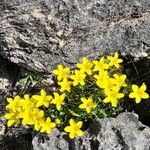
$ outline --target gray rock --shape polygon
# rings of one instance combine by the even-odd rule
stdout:
[[[3,91],[4,91],[14,84],[15,84],[15,83],[19,76],[20,72],[20,67],[17,65],[11,62],[6,59],[3,59],[1,56],[0,59],[0,92]]]
[[[4,62],[0,60],[0,93],[7,90],[9,86],[10,87],[12,84],[12,82],[11,82],[8,70],[6,68],[6,62]]]
[[[5,122],[6,122],[4,118],[2,117],[0,117],[0,142],[2,140],[5,134],[6,127]]]
[[[61,63],[65,65],[71,65],[80,60],[83,56],[87,56],[91,58],[96,58],[105,53],[112,53],[115,51],[121,51],[122,54],[130,54],[136,56],[148,56],[150,48],[150,0],[98,0],[54,0],[31,0],[33,1],[25,0],[0,0],[0,55],[20,65],[30,69],[41,71],[50,72],[52,68],[56,67],[57,64]]]
[[[32,142],[34,150],[149,150],[150,148],[150,128],[144,125],[138,120],[138,116],[136,114],[132,113],[123,113],[118,116],[119,117],[113,118],[100,119],[95,122],[93,122],[85,132],[83,137],[77,137],[73,140],[69,140],[68,136],[64,133],[59,132],[56,128],[52,133],[52,134],[48,135],[49,139],[44,139],[43,143],[38,141],[38,136],[35,136]]]
[[[35,136],[32,142],[33,146],[33,149],[36,150],[56,150],[60,149],[67,150],[69,149],[69,143],[62,137],[64,134],[65,133],[61,133],[58,129],[55,128],[51,134],[49,134],[47,138],[45,138],[43,142],[39,142],[39,137],[37,136]]]
[[[3,124],[3,131],[2,128],[2,124],[0,119],[0,150],[33,150],[32,145],[32,138],[31,131],[27,129],[20,127],[16,125],[16,126],[9,128],[4,129],[6,128],[4,128],[6,125],[6,120],[4,120]]]

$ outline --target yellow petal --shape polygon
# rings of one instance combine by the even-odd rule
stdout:
[[[84,97],[82,97],[81,100],[83,103],[88,100]]]
[[[148,99],[149,98],[149,94],[148,94],[145,92],[140,96],[144,99]]]
[[[72,140],[75,136],[75,133],[73,132],[72,131],[69,135],[69,136]]]
[[[140,97],[136,97],[135,101],[137,102],[135,103],[140,103],[141,102],[141,98]]]
[[[50,101],[52,98],[52,96],[46,96],[46,101]]]
[[[118,79],[119,76],[116,74],[113,75],[115,79]]]
[[[115,64],[116,69],[117,68],[120,68],[119,64]]]
[[[135,98],[136,97],[134,92],[132,92],[129,94],[129,98]]]
[[[123,93],[118,93],[117,96],[117,98],[121,98],[125,96],[124,95]]]
[[[61,111],[60,110],[61,108],[61,105],[59,104],[56,105],[57,110]]]
[[[40,131],[41,132],[45,132],[45,128],[43,126]]]
[[[47,124],[49,122],[51,122],[51,120],[48,116],[46,120]]]
[[[44,102],[43,104],[47,109],[50,104],[49,102],[48,102]]]
[[[80,120],[79,122],[77,122],[76,126],[78,127],[76,128],[81,128],[83,124],[82,120],[81,122]]]
[[[53,74],[58,75],[59,73],[59,71],[57,70],[55,70],[54,69]]]
[[[7,102],[11,103],[13,100],[12,98],[7,98]]]
[[[91,112],[91,108],[87,107],[86,108],[87,113],[90,113]]]
[[[145,91],[147,87],[146,88],[146,84],[143,83],[141,87],[140,86],[140,90]]]
[[[74,119],[70,119],[69,122],[72,127],[73,125],[74,127],[75,123]]]
[[[122,59],[118,59],[118,63],[122,63],[124,61]]]
[[[55,128],[56,126],[56,124],[55,123],[51,123],[50,126],[50,128]]]
[[[58,66],[58,70],[62,70],[64,67],[63,66],[59,64]]]
[[[77,62],[77,66],[76,64],[77,68],[82,68],[82,64],[78,63]]]
[[[115,101],[111,101],[111,103],[113,107],[117,107],[117,100],[113,100]]]
[[[71,70],[69,69],[71,68],[67,67],[64,69],[66,72],[67,73]]]
[[[80,130],[79,130],[77,131],[76,132],[77,136],[83,136],[84,134],[84,132]]]
[[[138,86],[136,85],[132,85],[132,88],[134,92],[138,90]]]
[[[66,132],[70,132],[71,131],[71,127],[69,126],[68,126],[64,128],[65,133]]]
[[[43,89],[40,91],[41,95],[41,96],[45,97],[46,95],[46,93],[44,89]]]
[[[83,81],[80,82],[81,85],[85,85],[85,82]]]
[[[123,81],[126,79],[126,75],[122,75],[121,78]]]
[[[78,107],[82,109],[86,107],[85,106],[84,104],[80,104],[82,105],[78,105],[80,106]]]
[[[4,115],[5,120],[6,119],[10,119],[12,115],[8,113]]]
[[[13,120],[9,120],[7,123],[8,128],[9,127],[13,125],[15,121]]]
[[[35,124],[34,127],[36,131],[39,131],[41,127],[39,126],[41,125]]]
[[[118,53],[117,51],[114,55],[114,58],[118,58]]]
[[[110,98],[108,97],[107,97],[102,101],[105,103],[109,103],[110,102]]]
[[[52,130],[48,128],[48,130],[47,128],[45,132],[48,134],[50,134]]]
[[[39,101],[41,98],[42,97],[38,95],[34,95],[31,97],[35,100]]]

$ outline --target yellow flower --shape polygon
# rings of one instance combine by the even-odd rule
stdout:
[[[35,101],[31,98],[30,98],[28,94],[25,94],[23,99],[22,100],[22,106],[20,111],[18,115],[20,119],[21,118],[22,120],[22,124],[24,125],[28,125],[26,124],[30,125],[33,125],[34,124],[33,119],[33,118],[35,115],[35,111],[37,110]]]
[[[13,125],[14,124],[19,124],[20,122],[18,115],[18,113],[14,112],[9,112],[11,113],[6,113],[4,116],[4,118],[8,120],[7,123],[8,128],[9,127]]]
[[[36,102],[36,107],[39,107],[43,105],[46,107],[48,107],[52,98],[52,96],[50,95],[46,95],[46,93],[44,89],[43,88],[40,92],[41,95],[33,95],[32,98],[36,100],[37,104]]]
[[[56,124],[50,121],[52,120],[48,117],[46,120],[47,121],[41,122],[41,128],[40,132],[50,133],[51,132],[54,127],[55,129]]]
[[[126,75],[120,75],[120,76],[116,74],[113,75],[115,79],[114,78],[114,83],[118,88],[119,90],[122,86],[125,87],[128,85],[125,83],[126,77]]]
[[[22,124],[25,125],[33,125],[34,123],[33,118],[34,118],[36,114],[36,109],[38,108],[33,109],[32,107],[31,109],[27,109],[23,112],[21,113],[19,117],[22,118]]]
[[[67,79],[63,79],[63,81],[62,82],[58,82],[58,85],[62,86],[61,87],[60,91],[64,92],[65,91],[71,92],[70,91],[72,82],[68,81]]]
[[[105,58],[103,56],[102,59],[101,57],[99,61],[95,60],[93,62],[95,65],[93,71],[104,71],[104,69],[108,69],[109,65],[108,67],[108,64],[105,63]]]
[[[64,101],[66,94],[64,93],[61,95],[57,94],[59,93],[54,92],[54,97],[51,102],[51,103],[56,105],[57,110],[60,110],[61,109],[61,105],[64,105]]]
[[[113,83],[113,78],[107,77],[108,78],[104,78],[103,83],[101,86],[102,87],[105,89],[114,90],[115,86],[114,81]],[[99,80],[99,82],[100,82],[100,81]]]
[[[132,85],[132,90],[134,91],[130,93],[129,96],[131,98],[135,98],[136,103],[142,102],[141,101],[142,97],[144,99],[148,99],[149,98],[149,94],[145,92],[147,87],[146,86],[144,83],[140,86],[142,87],[138,87],[137,85]]]
[[[113,107],[117,107],[118,102],[118,98],[119,99],[124,97],[124,94],[122,93],[118,93],[118,91],[114,91],[110,90],[106,89],[108,90],[105,90],[105,93],[107,97],[102,101],[105,103],[109,103],[110,101]]]
[[[83,122],[82,121],[76,122],[75,123],[74,119],[70,119],[69,122],[70,126],[65,127],[64,131],[67,132],[69,132],[69,136],[72,140],[75,136],[83,136],[84,133],[83,132],[80,128],[82,127]]]
[[[97,104],[93,102],[93,99],[91,95],[87,100],[85,97],[82,97],[81,99],[82,103],[79,107],[79,108],[84,109],[86,109],[87,113],[90,113],[92,109],[96,109],[94,108],[98,105]]]
[[[73,81],[73,86],[75,86],[79,84],[81,85],[85,85],[85,81],[84,81],[86,76],[84,72],[81,70],[75,70],[75,75],[71,75],[70,77]]]
[[[68,73],[69,75],[70,68],[66,68],[68,67],[64,68],[62,65],[58,65],[58,69],[54,70],[53,73],[53,74],[57,75],[57,76],[58,81],[60,81],[65,78],[68,78]]]
[[[78,63],[77,66],[77,67],[85,73],[89,74],[87,75],[92,75],[92,71],[93,63],[88,60],[88,58],[84,57],[83,56],[82,63]]]
[[[98,75],[94,75],[94,78],[98,79],[96,80],[96,84],[101,88],[104,88],[105,86],[106,81],[105,83],[105,81],[109,78],[108,73],[108,71],[101,71],[101,73],[100,71]]]
[[[39,110],[33,118],[33,120],[34,124],[33,124],[36,131],[39,131],[41,128],[41,123],[45,122],[44,121],[44,111],[40,110]]]
[[[28,94],[25,94],[23,99],[22,100],[22,108],[21,113],[24,111],[29,110],[36,107],[36,103],[34,99],[30,98]]]
[[[9,104],[7,104],[6,108],[10,110],[11,111],[15,112],[20,111],[21,103],[21,97],[19,96],[15,96],[14,99],[10,98],[7,98],[7,102],[9,102]]]
[[[56,117],[55,122],[58,126],[63,123],[61,121],[58,117],[57,119]]]
[[[116,66],[114,67],[119,68],[120,67],[119,64],[120,63],[124,62],[123,61],[123,60],[118,58],[118,53],[115,53],[114,57],[110,56],[108,56],[108,58],[110,61],[109,66]]]

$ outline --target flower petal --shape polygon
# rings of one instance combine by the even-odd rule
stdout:
[[[66,132],[70,132],[71,131],[71,127],[69,126],[68,126],[64,128],[65,133]]]
[[[141,98],[140,97],[136,97],[135,101],[137,102],[135,103],[140,103],[141,102]]]
[[[77,122],[76,126],[78,127],[76,128],[81,128],[83,124],[82,120],[81,122],[80,120],[79,122]]]
[[[136,97],[134,92],[132,92],[129,94],[129,98],[135,98]]]
[[[73,125],[74,127],[75,123],[74,119],[70,119],[69,122],[72,127]]]
[[[141,87],[140,88],[141,91],[145,91],[147,87],[146,88],[146,84],[143,83]]]
[[[145,92],[140,96],[144,99],[148,99],[149,98],[149,94]]]
[[[72,140],[75,136],[75,133],[73,132],[72,131],[69,135],[69,136]]]
[[[132,89],[134,92],[138,90],[138,86],[136,85],[132,85]]]
[[[84,132],[80,130],[76,131],[77,136],[83,136]]]
[[[13,125],[15,121],[13,120],[9,120],[7,123],[8,128],[9,127]]]
[[[102,101],[105,103],[109,103],[110,102],[110,98],[108,97],[107,97]]]

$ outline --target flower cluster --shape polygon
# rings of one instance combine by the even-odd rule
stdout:
[[[82,125],[89,119],[93,119],[100,118],[108,116],[113,116],[112,110],[118,112],[119,105],[126,94],[129,94],[129,98],[135,98],[135,102],[138,103],[143,99],[148,99],[149,97],[148,93],[146,93],[146,84],[144,83],[139,87],[136,85],[132,85],[132,90],[130,87],[128,91],[125,90],[129,87],[129,82],[126,75],[122,73],[121,67],[122,59],[118,57],[118,53],[115,53],[114,56],[110,56],[102,57],[98,60],[94,60],[90,61],[87,57],[84,57],[80,63],[77,63],[75,71],[71,71],[70,68],[59,65],[53,72],[56,78],[56,83],[59,88],[57,91],[50,91],[53,93],[49,96],[43,88],[40,92],[40,95],[34,95],[30,96],[26,94],[23,98],[19,96],[15,96],[14,99],[10,98],[7,98],[8,103],[6,107],[9,111],[5,114],[5,118],[8,120],[7,124],[9,127],[15,124],[29,125],[34,127],[35,131],[50,133],[55,126],[61,129],[68,133],[70,138],[72,139],[77,136],[83,136]]]
[[[44,115],[44,111],[39,107],[43,106],[48,107],[52,98],[52,96],[48,95],[46,95],[46,92],[42,89],[40,93],[40,95],[33,95],[30,99],[30,96],[26,94],[25,96],[24,94],[24,98],[18,97],[20,96],[15,96],[14,99],[10,98],[7,98],[8,103],[6,107],[10,111],[3,116],[8,120],[7,124],[9,128],[11,126],[14,124],[18,124],[20,123],[23,125],[30,125],[34,126],[35,130],[42,132],[50,133],[51,131],[56,125],[53,121],[52,123],[51,120],[48,116],[47,119]]]

